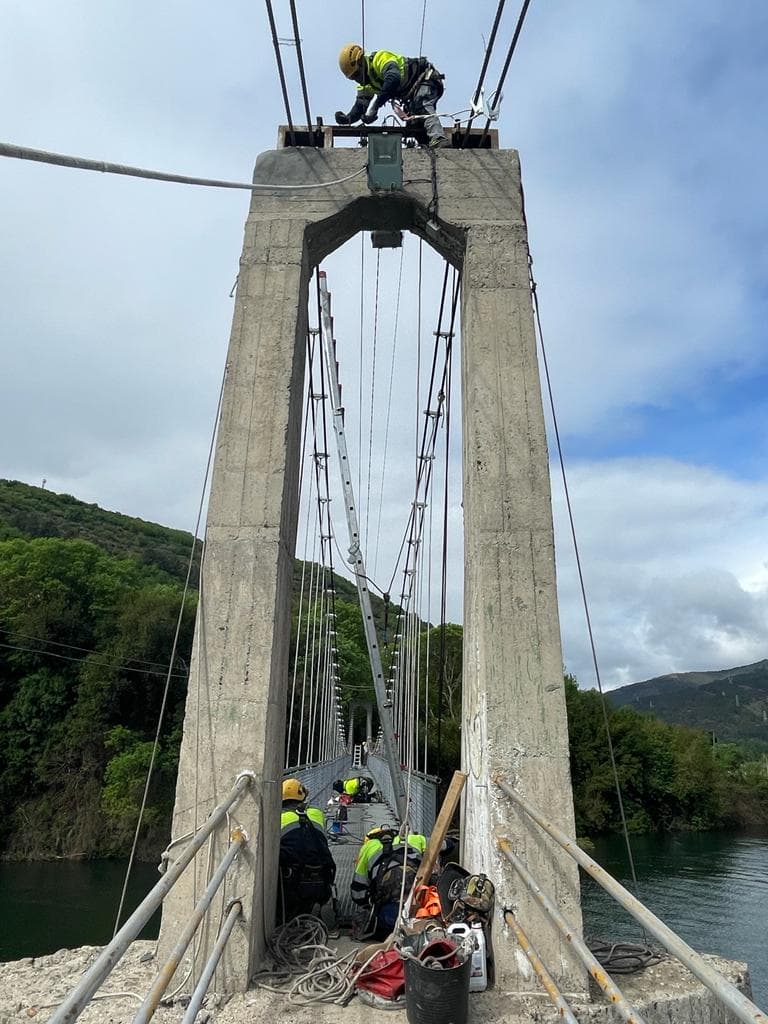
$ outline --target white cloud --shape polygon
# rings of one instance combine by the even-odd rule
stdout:
[[[765,658],[768,634],[768,590],[765,566],[768,549],[764,528],[768,502],[768,482],[742,482],[726,474],[668,460],[626,459],[604,463],[576,464],[569,472],[578,539],[603,683],[614,686],[668,672],[729,667]],[[563,498],[554,482],[559,588],[566,664],[586,686],[595,683],[583,614],[579,607],[578,587]]]

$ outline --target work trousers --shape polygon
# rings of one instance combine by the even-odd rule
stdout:
[[[424,116],[424,127],[430,141],[444,138],[444,132],[440,120],[436,115],[436,106],[444,91],[441,79],[435,77],[427,80],[420,85],[413,97],[408,100],[407,111],[411,116]]]

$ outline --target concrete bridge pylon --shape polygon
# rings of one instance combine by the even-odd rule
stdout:
[[[361,230],[411,230],[462,269],[462,378],[465,583],[462,755],[468,778],[463,816],[463,862],[471,871],[485,871],[497,885],[497,918],[493,927],[498,985],[511,992],[536,988],[524,957],[504,929],[500,908],[510,905],[564,992],[585,992],[585,974],[496,848],[496,836],[506,836],[575,928],[581,929],[578,871],[573,861],[520,816],[490,782],[497,771],[570,835],[574,831],[547,454],[528,274],[528,249],[518,157],[514,150],[404,150],[404,191],[370,192],[364,174],[350,177],[366,163],[362,149],[285,148],[260,155],[253,181],[290,187],[254,191],[245,231],[207,524],[205,554],[174,813],[173,837],[188,835],[230,788],[240,770],[252,769],[257,781],[235,812],[251,839],[222,898],[242,897],[245,923],[231,938],[215,986],[219,991],[244,989],[260,961],[274,913],[290,628],[291,587],[298,514],[298,478],[309,281],[320,261]],[[159,955],[167,953],[193,905],[192,881],[181,882],[164,904]],[[200,963],[204,962],[216,936],[209,931],[201,937]],[[209,853],[213,864],[224,854],[225,835]],[[197,896],[204,886],[205,858],[199,857]],[[338,182],[325,188],[301,189],[321,182]]]

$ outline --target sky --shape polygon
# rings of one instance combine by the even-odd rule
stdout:
[[[520,150],[534,270],[601,676],[607,688],[668,672],[723,668],[763,659],[768,652],[768,486],[766,308],[768,297],[768,207],[765,190],[768,7],[756,0],[693,2],[534,0],[506,82],[499,126],[502,146]],[[48,487],[123,513],[185,529],[194,528],[228,340],[248,195],[134,180],[0,159],[0,438],[0,475]],[[284,116],[265,10],[262,4],[93,0],[7,0],[0,13],[3,142],[201,176],[249,180],[256,154],[273,147]],[[370,487],[360,459],[360,504],[371,525],[367,564],[375,579],[387,584],[412,494],[415,368],[431,344],[441,269],[437,257],[424,248],[421,335],[416,322],[419,245],[380,254],[379,315],[374,317],[376,256],[366,239],[353,241],[327,261],[345,393],[353,394],[361,367],[367,395],[376,333],[374,470]],[[446,75],[445,113],[464,109],[475,86],[496,2],[393,3],[365,7],[365,44],[417,54],[424,13],[423,50]],[[351,106],[352,92],[335,64],[340,45],[361,37],[361,3],[297,1],[313,117]],[[557,463],[552,457],[553,495],[564,662],[584,687],[595,684]],[[461,518],[457,436],[451,439],[449,618],[461,618]],[[487,79],[495,85],[519,8],[508,4]],[[302,114],[293,48],[283,46],[296,122]],[[352,437],[359,419],[365,455],[369,413],[349,399]],[[287,2],[274,0],[280,36],[292,35]],[[366,311],[360,327],[360,265]],[[342,550],[344,523],[334,523]]]

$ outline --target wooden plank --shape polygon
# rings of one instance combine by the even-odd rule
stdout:
[[[427,882],[433,871],[442,846],[459,802],[462,791],[467,779],[467,775],[459,771],[455,771],[442,805],[428,844],[427,849],[417,872],[412,891],[416,891],[418,886]]]

